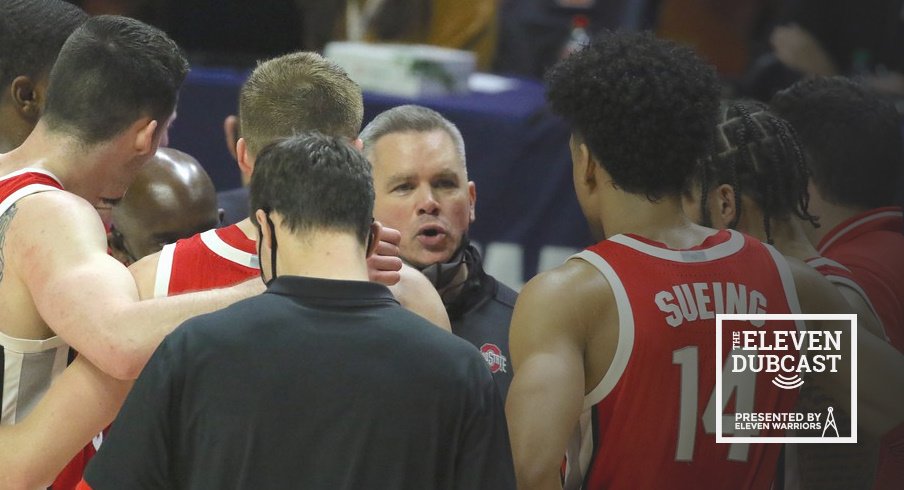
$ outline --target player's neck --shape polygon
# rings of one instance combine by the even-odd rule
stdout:
[[[688,248],[699,245],[713,230],[694,225],[684,214],[680,196],[667,196],[654,203],[643,196],[620,192],[614,194],[603,202],[601,208],[601,220],[606,238],[616,235],[628,233],[638,235],[647,239],[663,243],[671,248],[678,249]]]
[[[803,227],[811,243],[815,246],[821,241],[823,237],[843,222],[866,211],[866,208],[859,208],[831,203],[823,198],[818,192],[813,192],[812,187],[811,188],[809,212],[819,218],[819,228],[807,225]]]
[[[805,223],[795,217],[790,217],[782,220],[774,219],[770,221],[770,236],[773,242],[774,247],[783,255],[803,260],[815,257],[819,254],[804,232],[804,226],[812,227],[809,223]],[[767,239],[764,226],[761,219],[757,233],[751,234],[756,238],[765,243]]]
[[[368,277],[364,248],[353,235],[345,232],[316,231],[305,233],[303,237],[296,233],[280,233],[278,237],[277,258],[278,275],[294,275],[327,279],[367,281]],[[269,253],[263,249],[262,254]]]
[[[258,231],[256,226],[249,217],[235,224],[243,233],[250,240],[256,241],[258,238]]]
[[[0,164],[3,174],[23,168],[34,168],[49,171],[60,181],[66,190],[87,199],[95,193],[94,185],[100,180],[91,174],[97,167],[97,163],[109,158],[110,147],[102,145],[86,147],[75,139],[58,132],[51,132],[43,123],[39,123],[32,132],[19,147],[6,154]]]

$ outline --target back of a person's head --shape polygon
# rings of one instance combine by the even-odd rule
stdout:
[[[703,200],[701,204],[705,216],[707,192],[722,184],[731,185],[734,190],[736,215],[730,227],[736,226],[743,212],[741,195],[749,196],[762,213],[768,241],[771,241],[771,219],[787,219],[792,215],[815,221],[807,210],[809,198],[807,187],[809,175],[803,153],[793,128],[784,120],[769,112],[766,105],[760,102],[744,101],[725,101],[720,108],[720,116],[711,150],[701,161],[697,171],[697,184],[701,186]]]
[[[188,70],[188,65],[176,44],[158,29],[133,19],[116,16],[100,16],[91,18],[75,31],[65,43],[51,72],[44,118],[49,129],[73,135],[86,145],[96,144],[114,137],[142,117],[150,117],[158,122],[158,131],[163,131],[167,122],[175,107],[179,88]]]
[[[6,88],[17,76],[27,76],[36,81],[48,74],[62,46],[71,33],[87,19],[87,14],[75,6],[61,0],[0,0],[0,46],[2,50],[0,57],[0,87]]]
[[[275,140],[288,137],[303,131],[317,131],[331,136],[344,137],[350,140],[356,138],[363,119],[363,101],[361,89],[338,65],[313,52],[297,52],[262,62],[252,73],[241,89],[239,104],[239,114],[241,135],[245,140],[252,155],[257,155],[263,147]]]
[[[716,120],[720,89],[714,69],[706,64],[690,49],[645,33],[603,32],[593,43],[554,66],[547,75],[548,96],[552,109],[566,119],[578,140],[585,143],[597,161],[611,176],[615,184],[626,192],[644,195],[654,200],[666,195],[680,195],[693,172],[695,164],[704,152]]]
[[[120,202],[113,208],[112,215],[113,228],[109,245],[114,251],[125,254],[128,264],[158,251],[166,244],[217,227],[219,220],[215,189],[211,179],[199,162],[192,156],[171,148],[158,148],[156,154],[143,165]]]
[[[864,208],[874,208],[893,204],[904,161],[900,117],[892,104],[861,84],[842,77],[823,77],[803,80],[776,94],[770,103],[772,110],[791,124],[799,136],[808,157],[808,162],[814,183],[824,198],[836,204]]]
[[[374,192],[370,165],[364,156],[352,146],[346,137],[327,136],[316,132],[305,132],[269,144],[258,155],[249,190],[252,213],[259,209],[279,213],[291,232],[300,233],[322,230],[354,233],[362,244],[366,241],[373,215]]]
[[[434,110],[426,107],[410,104],[395,107],[385,111],[376,116],[361,132],[359,136],[363,142],[365,154],[370,154],[375,144],[381,137],[395,133],[416,132],[420,133],[440,130],[446,132],[451,139],[462,162],[466,162],[465,153],[465,147],[462,135],[456,125]]]
[[[216,192],[213,182],[201,164],[192,156],[172,148],[158,148],[156,153],[139,171],[122,200],[114,209],[114,219],[118,212],[137,215],[163,211],[175,213],[180,207],[184,212],[211,211],[216,214]],[[145,219],[157,219],[166,220],[168,216],[156,217],[148,215]]]

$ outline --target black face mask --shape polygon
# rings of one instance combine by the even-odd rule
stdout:
[[[276,265],[277,257],[277,241],[275,233],[275,226],[269,215],[270,208],[263,209],[265,214],[267,223],[271,237],[271,262],[270,266],[271,270],[271,279],[266,281],[262,267],[260,271],[261,279],[268,288],[270,285],[277,276],[277,269]],[[259,237],[258,242],[258,257],[261,256],[263,236],[260,222],[258,224],[258,233]]]
[[[450,288],[456,286],[453,282],[459,273],[462,267],[473,263],[471,255],[465,252],[469,242],[467,236],[463,236],[461,243],[448,261],[441,263],[432,264],[420,269],[420,270],[435,287],[438,291]]]

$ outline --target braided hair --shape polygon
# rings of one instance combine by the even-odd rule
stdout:
[[[793,128],[787,122],[768,111],[765,104],[752,101],[729,101],[723,103],[720,109],[720,121],[716,128],[709,154],[698,163],[696,179],[700,184],[702,193],[701,208],[704,224],[711,223],[706,201],[709,191],[722,184],[729,184],[734,190],[736,215],[728,227],[735,228],[742,214],[741,195],[748,195],[762,211],[767,242],[772,244],[771,219],[785,219],[793,214],[817,227],[819,218],[808,213],[809,195],[807,188],[809,172],[804,155]]]

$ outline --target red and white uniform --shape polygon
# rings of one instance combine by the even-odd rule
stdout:
[[[0,424],[13,424],[24,418],[41,398],[55,377],[65,369],[70,357],[70,348],[58,335],[45,340],[19,339],[0,333],[0,359],[4,360],[0,365],[0,385],[2,389],[2,412]],[[26,168],[0,177],[0,217],[21,198],[40,192],[64,190],[62,184],[52,173],[42,169]],[[75,488],[88,462],[96,451],[101,439],[100,434],[94,443],[89,443],[63,470],[52,485],[52,490],[63,490]]]
[[[904,353],[904,220],[900,207],[886,207],[868,211],[842,222],[823,237],[817,247],[820,255],[838,262],[851,271],[856,281],[864,290],[875,308],[892,344],[900,351]]]
[[[69,354],[69,347],[58,335],[45,339],[25,339],[12,337],[0,331],[0,393],[0,424],[11,425],[21,421],[34,407],[49,387],[53,379],[66,367]],[[24,197],[42,192],[63,190],[63,186],[57,178],[45,170],[26,168],[0,177],[0,232],[4,227],[2,218],[12,206]],[[0,324],[5,323],[7,319],[0,317]]]
[[[232,286],[260,274],[255,241],[248,239],[237,225],[231,225],[227,227],[207,231],[165,246],[159,257],[154,289],[154,297],[162,297],[182,293]]]
[[[904,354],[904,220],[901,207],[885,207],[867,211],[842,222],[823,237],[817,247],[820,254],[842,264],[851,271],[858,284],[862,286],[882,323],[891,344]],[[886,436],[880,451],[880,459],[875,488],[899,488],[904,479],[904,438]]]
[[[855,276],[848,268],[833,260],[820,256],[807,259],[804,262],[822,275],[834,285],[847,287],[857,293],[869,307],[873,314],[878,318],[880,318],[877,312],[863,288],[858,284]],[[888,340],[887,333],[884,338]]]
[[[619,325],[618,341],[613,361],[599,384],[585,398],[580,423],[569,446],[565,474],[565,489],[680,488],[770,488],[775,474],[780,448],[777,444],[717,444],[715,438],[715,379],[716,313],[799,313],[799,305],[789,265],[773,248],[733,230],[722,230],[707,238],[700,246],[678,251],[633,235],[615,235],[574,256],[596,267],[610,283],[618,307]],[[724,393],[724,420],[728,421],[736,410],[746,412],[791,412],[799,391],[778,389],[771,382],[773,377],[761,373],[741,379],[731,392]],[[788,324],[766,323],[763,330],[788,329]],[[729,335],[723,335],[723,356],[731,348]],[[784,434],[770,430],[756,436],[778,436]]]

